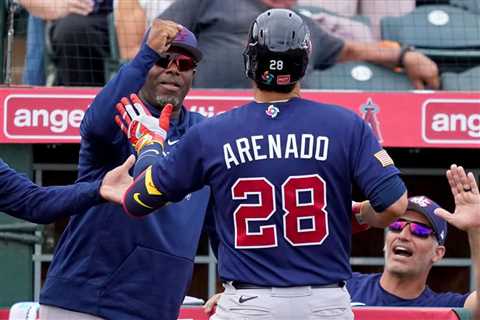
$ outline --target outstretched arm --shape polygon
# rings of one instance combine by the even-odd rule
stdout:
[[[470,294],[465,303],[465,307],[474,310],[478,316],[478,309],[480,297],[476,294],[480,286],[480,196],[478,186],[472,173],[466,173],[463,167],[453,164],[447,172],[447,177],[455,203],[455,211],[452,213],[440,208],[435,211],[436,214],[444,219],[450,224],[468,233],[472,263],[474,264],[476,272],[476,291]]]
[[[72,185],[64,186],[60,186],[42,187],[35,184],[25,176],[16,172],[0,160],[0,210],[14,217],[41,224],[46,224],[54,222],[57,218],[74,214],[85,211],[92,206],[102,202],[102,198],[106,200],[120,202],[120,195],[122,195],[132,181],[132,178],[128,175],[128,171],[134,163],[134,158],[132,155],[125,163],[118,167],[107,173],[104,179],[89,183],[85,182],[80,182]]]

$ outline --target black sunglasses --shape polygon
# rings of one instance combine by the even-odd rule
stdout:
[[[166,54],[162,54],[158,59],[155,64],[160,67],[166,69],[170,67],[174,61],[179,71],[182,72],[189,71],[195,68],[198,64],[190,57],[182,54],[172,53],[168,53]]]

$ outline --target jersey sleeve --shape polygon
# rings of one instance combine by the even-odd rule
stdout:
[[[165,194],[168,200],[176,202],[182,199],[188,194],[199,189],[204,186],[206,175],[206,171],[204,167],[202,143],[199,133],[199,125],[191,128],[178,143],[176,147],[166,156],[158,159],[152,167],[153,182],[161,192]]]
[[[356,184],[367,198],[371,200],[374,199],[385,198],[378,194],[389,190],[392,183],[400,183],[401,187],[394,189],[399,190],[403,193],[404,188],[403,183],[399,177],[400,172],[395,166],[393,161],[386,151],[380,145],[368,124],[356,115],[355,126],[356,130],[353,131],[351,161],[352,175]],[[389,197],[389,203],[384,203],[382,207],[386,208],[399,198]],[[377,210],[379,208],[373,207]]]
[[[94,205],[98,204],[102,201],[98,191],[101,181],[89,183],[84,182],[66,186],[61,186],[41,187],[35,184],[25,176],[8,167],[4,162],[0,160],[0,210],[14,217],[26,220],[34,223],[47,224],[53,222],[59,217],[68,216],[82,212]]]
[[[205,176],[205,171],[203,167],[202,153],[202,145],[197,133],[196,127],[192,127],[184,136],[170,153],[164,157],[158,156],[155,162],[144,171],[138,175],[135,180],[130,186],[124,195],[122,204],[125,212],[131,216],[136,217],[141,217],[150,214],[156,209],[168,204],[168,202],[177,202],[181,200],[188,194],[198,190],[204,186]],[[133,171],[138,171],[135,167]],[[141,165],[145,165],[144,161]]]

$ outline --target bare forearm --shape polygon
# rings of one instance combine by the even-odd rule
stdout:
[[[48,1],[44,0],[18,0],[19,3],[31,14],[38,17],[42,18],[46,20],[53,20],[58,19],[67,15],[68,13],[66,4],[64,0],[52,0]]]
[[[116,7],[115,18],[115,24],[118,40],[121,58],[130,60],[135,56],[139,49],[144,34],[146,29],[146,18],[144,10],[139,4],[137,0],[123,0],[118,2],[118,6]]]
[[[383,65],[384,66],[389,68],[393,68],[397,66],[401,48],[397,47],[383,47],[378,43],[369,43],[346,41],[344,46],[338,58],[338,62],[357,61],[365,61]]]

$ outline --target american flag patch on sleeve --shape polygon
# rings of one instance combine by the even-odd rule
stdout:
[[[384,149],[382,149],[382,150],[374,154],[375,157],[382,165],[384,167],[391,165],[394,165],[394,163],[392,159]]]

